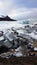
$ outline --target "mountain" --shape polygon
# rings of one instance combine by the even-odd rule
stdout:
[[[13,19],[12,19],[8,16],[3,17],[5,16],[1,17],[0,16],[0,21],[17,21]]]

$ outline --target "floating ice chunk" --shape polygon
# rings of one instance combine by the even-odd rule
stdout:
[[[37,48],[34,48],[34,51],[37,51]]]

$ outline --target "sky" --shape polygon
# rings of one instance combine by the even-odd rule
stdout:
[[[6,17],[6,15],[10,16],[10,17],[18,20],[29,19],[29,20],[33,19],[37,19],[37,0],[0,0],[0,16],[5,15]]]

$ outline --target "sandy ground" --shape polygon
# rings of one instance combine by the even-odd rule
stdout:
[[[36,40],[33,44],[33,46],[37,48],[37,42]]]
[[[0,65],[37,65],[37,57],[12,57],[9,59],[1,58],[0,56],[1,61],[0,59]]]

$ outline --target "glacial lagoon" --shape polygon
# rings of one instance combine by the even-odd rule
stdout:
[[[33,21],[29,22],[31,21],[25,21],[21,20],[19,21],[0,21],[0,30],[9,29],[7,28],[16,27],[14,28],[19,27],[21,27],[29,24],[29,25],[33,24],[32,25],[37,22],[31,22]]]

